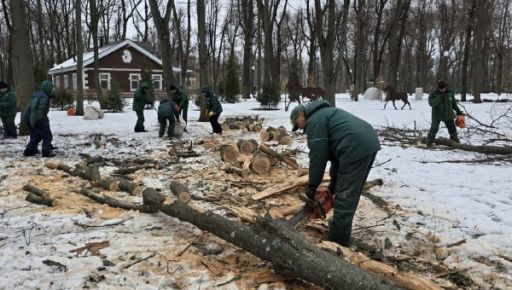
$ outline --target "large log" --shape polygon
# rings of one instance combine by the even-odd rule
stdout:
[[[270,261],[276,269],[292,273],[297,277],[328,289],[401,289],[384,279],[379,278],[349,263],[330,253],[320,249],[289,227],[283,221],[265,221],[259,218],[255,226],[248,226],[210,212],[201,213],[181,202],[175,202],[168,205],[161,205],[161,211],[170,216],[192,224],[201,229],[209,232],[247,251],[264,260]]]
[[[259,145],[259,150],[285,163],[294,169],[298,169],[299,167],[296,161],[288,157],[278,153],[276,151],[269,149],[266,145],[262,144]]]
[[[272,164],[272,162],[271,157],[265,154],[258,150],[254,152],[250,167],[252,171],[258,174],[264,174],[269,172],[271,168]]]
[[[133,195],[141,195],[143,191],[143,188],[132,182],[127,180],[121,180],[118,184],[119,189],[123,191],[127,192]]]
[[[257,149],[258,145],[258,144],[255,140],[251,139],[247,140],[240,140],[237,142],[237,146],[240,153],[243,154],[251,154]]]
[[[222,161],[227,162],[231,162],[237,159],[239,153],[236,147],[230,144],[225,144],[220,147],[220,152]]]
[[[478,146],[460,143],[454,142],[448,139],[444,138],[439,138],[434,140],[435,144],[448,146],[455,149],[459,149],[467,151],[476,152],[486,154],[508,155],[512,153],[512,146],[502,146],[504,147],[496,146],[482,145]],[[423,142],[426,143],[426,138],[424,138]]]

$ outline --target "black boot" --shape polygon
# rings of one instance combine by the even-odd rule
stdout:
[[[54,157],[57,155],[54,152],[50,151],[45,151],[42,153],[42,157],[48,158],[49,157]]]
[[[458,137],[456,136],[458,135],[451,135],[450,137],[450,141],[451,140],[456,143],[460,143],[460,141]]]
[[[427,148],[429,148],[433,147],[433,140],[429,138],[427,138],[426,144]]]
[[[36,149],[37,150],[29,149],[25,149],[23,153],[23,155],[28,157],[29,156],[34,156],[38,154],[40,152]]]

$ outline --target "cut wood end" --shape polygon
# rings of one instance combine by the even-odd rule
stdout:
[[[49,161],[50,162],[46,162],[45,165],[48,168],[53,169],[57,169],[59,164],[57,162],[53,162]]]
[[[279,141],[278,145],[291,145],[293,143],[293,139],[289,136],[283,136]]]
[[[190,202],[192,198],[190,193],[188,192],[181,192],[178,196],[178,198],[181,202],[188,203]]]
[[[131,194],[133,195],[140,196],[144,190],[144,188],[140,186],[136,186],[133,190]]]

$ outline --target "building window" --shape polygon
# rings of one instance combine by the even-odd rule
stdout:
[[[111,87],[111,78],[110,73],[99,73],[100,87],[102,89],[110,89]]]
[[[75,90],[77,89],[77,75],[78,74],[74,73],[72,75],[72,89]]]
[[[60,88],[61,86],[60,80],[60,76],[56,75],[54,80],[55,84],[54,84],[56,88]]]
[[[63,76],[63,88],[66,89],[69,87],[68,79],[68,75],[66,74],[64,75]]]
[[[152,74],[153,88],[157,90],[162,90],[162,75],[158,74],[154,74],[153,76]]]
[[[141,78],[140,74],[129,74],[130,88],[131,91],[135,91],[138,87],[139,86],[139,82]]]

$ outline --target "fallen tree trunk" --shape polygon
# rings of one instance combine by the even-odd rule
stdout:
[[[121,180],[118,184],[119,189],[123,191],[127,192],[133,195],[141,195],[143,191],[143,188],[132,182],[127,180]]]
[[[297,170],[299,168],[297,163],[296,161],[273,150],[269,149],[266,145],[262,144],[259,145],[259,150],[285,163],[291,167],[292,168]]]
[[[137,210],[143,212],[151,212],[143,205],[139,204],[135,204],[127,202],[114,198],[113,198],[103,195],[98,194],[89,189],[84,189],[83,189],[79,191],[78,192],[98,202],[103,204],[107,204],[111,206],[128,210]]]
[[[356,267],[334,255],[319,248],[312,244],[297,232],[289,228],[284,222],[276,221],[258,221],[255,226],[247,226],[210,212],[201,213],[181,202],[175,202],[168,205],[161,205],[161,211],[168,215],[190,223],[201,229],[209,232],[247,251],[264,260],[270,261],[276,269],[280,269],[293,274],[300,278],[328,289],[399,289],[399,287],[391,284],[385,279],[377,278],[373,275]]]
[[[512,146],[502,146],[504,147],[496,146],[482,145],[478,146],[454,142],[448,139],[444,138],[439,138],[434,140],[435,144],[448,146],[451,148],[480,153],[487,154],[507,155],[512,154]],[[426,143],[426,138],[424,138],[422,142]]]

